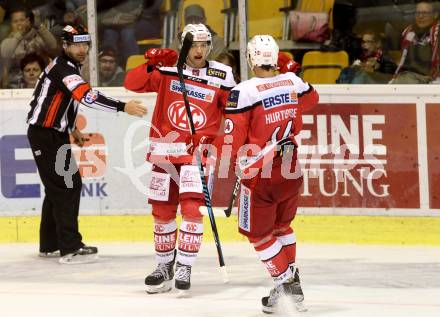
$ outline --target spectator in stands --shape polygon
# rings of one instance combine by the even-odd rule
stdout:
[[[190,24],[204,24],[208,28],[212,35],[212,43],[213,47],[210,53],[207,58],[207,60],[216,59],[216,57],[222,53],[228,52],[224,44],[224,39],[217,35],[206,23],[206,18],[204,10],[199,4],[189,5],[189,6],[185,8],[184,13],[184,21],[185,25]],[[171,43],[170,48],[174,50],[179,50],[181,45],[180,40],[182,32],[180,32],[175,40]]]
[[[143,6],[143,0],[127,0],[122,2],[117,0],[107,0],[98,5],[99,16],[98,21],[101,25],[102,39],[101,44],[106,47],[109,47],[116,51],[120,52],[119,56],[120,60],[118,61],[120,65],[125,65],[127,58],[131,55],[135,55],[139,53],[139,51],[136,38],[135,25],[141,14]]]
[[[346,51],[349,56],[350,62],[351,63],[362,55],[361,40],[353,32],[353,28],[356,23],[356,18],[357,14],[356,7],[350,2],[343,0],[335,1],[333,9],[333,13],[334,29],[331,36],[330,42],[321,46],[321,50],[326,51],[337,51],[342,50]]]
[[[342,83],[353,84],[386,84],[391,79],[396,68],[396,66],[392,58],[384,54],[381,48],[381,39],[375,32],[367,31],[362,36],[362,54],[359,59],[355,60],[351,66],[343,69],[340,76],[336,82],[342,84]]]
[[[53,34],[42,24],[34,27],[33,13],[24,9],[17,9],[11,13],[11,34],[1,42],[0,51],[4,64],[2,75],[3,79],[3,87],[7,87],[10,85],[18,85],[20,78],[20,61],[26,54],[35,53],[44,56],[52,57],[56,55],[59,49],[57,41]]]
[[[401,45],[402,56],[398,68],[396,69],[395,76],[390,83],[395,84],[426,84],[434,81],[438,81],[439,74],[439,47],[440,25],[438,19],[438,13],[432,2],[427,0],[419,2],[416,6],[415,15],[415,23],[409,26],[403,31]]]
[[[111,49],[105,49],[99,53],[99,86],[104,87],[112,87],[123,86],[124,79],[125,77],[125,73],[121,67],[117,63],[117,56],[115,52]]]
[[[237,63],[235,58],[231,53],[225,52],[217,56],[217,57],[215,60],[231,67],[235,82],[238,83],[240,82],[240,76],[239,78],[237,67]]]
[[[41,73],[48,63],[44,58],[35,53],[32,53],[27,55],[21,60],[20,65],[22,76],[18,87],[8,87],[11,88],[35,88],[36,83]]]
[[[87,0],[66,0],[65,3],[66,8],[66,12],[71,12],[79,23],[84,24],[82,25],[87,25]]]
[[[10,27],[8,23],[2,23],[5,21],[10,19],[12,12],[19,8],[25,8],[29,10],[32,10],[34,14],[36,13],[38,14],[36,7],[44,5],[47,1],[41,0],[34,0],[30,1],[24,0],[0,0],[0,42],[8,35],[10,31]]]
[[[138,40],[159,38],[161,37],[161,31],[162,27],[161,22],[161,14],[160,10],[164,0],[144,0],[142,12],[139,19],[136,24],[136,35]]]

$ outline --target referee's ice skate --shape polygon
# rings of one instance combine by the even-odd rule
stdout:
[[[67,254],[61,257],[60,256],[59,263],[62,264],[79,264],[95,262],[98,258],[98,250],[96,247],[90,246],[84,246],[72,253]]]

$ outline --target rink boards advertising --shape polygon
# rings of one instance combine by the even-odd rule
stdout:
[[[308,214],[387,215],[440,215],[440,124],[440,97],[436,96],[429,87],[357,86],[317,86],[321,103],[310,112],[303,114],[303,130],[297,137],[304,184],[301,190],[300,212]],[[147,190],[145,185],[150,177],[151,165],[145,162],[145,154],[148,146],[147,139],[151,116],[156,94],[134,94],[118,88],[101,89],[112,97],[128,100],[132,98],[140,99],[150,108],[146,121],[120,114],[108,113],[82,107],[77,125],[91,138],[82,149],[75,147],[74,151],[83,179],[81,213],[91,215],[132,214],[150,213],[146,200]],[[0,216],[36,215],[41,205],[42,189],[26,136],[27,125],[25,121],[32,90],[1,90],[0,99]],[[217,179],[214,188],[214,207],[223,207],[227,205],[234,180],[230,177]]]

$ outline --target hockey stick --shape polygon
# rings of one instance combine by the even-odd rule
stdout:
[[[211,202],[210,194],[205,179],[200,151],[195,151],[196,158],[203,189],[205,204],[206,205],[216,246],[220,268],[225,282],[227,281],[227,276],[224,259],[219,237]],[[192,45],[193,39],[192,33],[188,32],[185,36],[179,56],[177,66],[178,75],[183,97],[185,107],[190,127],[190,131],[191,135],[195,135],[195,128],[187,95],[183,73],[183,68],[189,51]]]
[[[240,176],[237,176],[231,196],[227,209],[224,210],[226,217],[230,217],[231,213],[232,213],[232,209],[234,205],[238,192],[240,186],[241,178]]]

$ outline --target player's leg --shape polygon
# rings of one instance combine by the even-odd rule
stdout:
[[[288,282],[286,291],[294,301],[296,309],[299,311],[305,311],[307,310],[304,305],[304,296],[300,282],[299,271],[296,262],[296,236],[291,226],[291,224],[296,215],[299,194],[299,190],[302,184],[302,178],[288,180],[284,183],[273,186],[273,190],[277,193],[276,198],[282,200],[277,205],[275,228],[273,233],[276,238],[282,245],[282,251],[288,260],[290,268],[293,274],[292,278]]]
[[[278,300],[282,294],[281,290],[284,286],[293,276],[289,266],[289,261],[285,253],[282,252],[283,246],[273,234],[276,218],[276,206],[271,197],[269,180],[265,179],[260,179],[256,185],[251,182],[243,181],[240,192],[240,198],[238,220],[240,233],[246,236],[253,245],[260,259],[265,266],[268,272],[274,281],[274,288],[271,290],[270,295],[262,298],[263,311],[267,313],[271,313],[275,311]]]
[[[172,180],[171,176],[162,169],[154,165],[149,186],[149,202],[152,206],[152,213],[154,220],[154,225],[153,234],[157,265],[155,270],[145,278],[145,283],[147,288],[147,292],[151,294],[166,292],[170,291],[172,287],[172,280],[174,275],[175,252],[177,232],[176,216],[178,199],[178,188],[176,183]]]
[[[187,165],[183,165],[180,170],[179,199],[183,221],[180,226],[178,241],[178,248],[176,260],[176,265],[175,288],[181,290],[188,290],[191,285],[190,279],[191,275],[191,269],[195,262],[202,242],[203,234],[203,216],[200,211],[200,207],[205,206],[202,186],[197,166]]]

